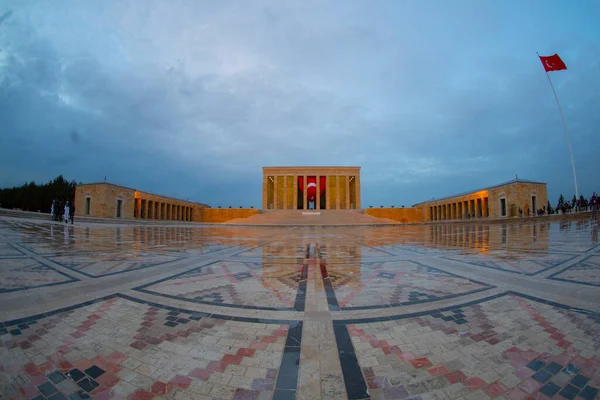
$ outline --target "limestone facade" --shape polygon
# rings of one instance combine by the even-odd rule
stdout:
[[[360,167],[263,167],[263,179],[262,206],[263,210],[274,209],[300,209],[304,210],[313,209],[361,209],[360,182]],[[317,194],[314,202],[308,202],[308,196],[307,181],[315,181]],[[304,182],[302,191],[301,182]]]
[[[75,215],[105,218],[114,218],[183,221],[201,221],[201,210],[208,207],[204,204],[176,199],[144,192],[134,189],[105,182],[77,185],[75,191]]]
[[[537,209],[541,209],[548,204],[546,183],[536,182],[517,178],[509,182],[462,194],[416,204],[412,207],[423,209],[424,221],[434,221],[482,218],[500,218],[517,217],[519,208],[523,209],[523,215],[527,217],[527,210],[533,216]]]

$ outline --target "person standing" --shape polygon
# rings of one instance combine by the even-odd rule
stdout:
[[[51,207],[50,214],[51,212],[51,218],[54,219],[55,213],[55,200],[53,200]]]
[[[597,217],[598,198],[595,192],[593,192],[590,203],[591,203],[592,209],[592,218],[594,219],[598,218]]]
[[[69,222],[68,221],[70,213],[69,201],[66,201],[64,208],[63,216],[65,224]]]

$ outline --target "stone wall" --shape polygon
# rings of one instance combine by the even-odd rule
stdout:
[[[381,218],[385,218],[404,223],[422,223],[424,220],[423,210],[422,206],[417,208],[369,208],[364,210],[365,214],[376,217]]]
[[[117,200],[122,200],[122,218],[134,218],[135,190],[119,186],[107,184],[92,184],[88,185],[78,185],[75,190],[75,216],[85,216],[109,218],[116,217]],[[89,214],[86,213],[86,198],[89,198],[90,207]]]
[[[518,208],[522,208],[525,216],[528,208],[530,208],[533,215],[536,211],[532,209],[532,196],[536,196],[536,200],[537,208],[541,208],[548,203],[546,184],[528,183],[513,183],[513,184],[490,189],[489,194],[490,202],[489,206],[490,216],[494,218],[500,217],[500,206],[499,204],[500,198],[505,197],[507,202],[507,217],[518,217]]]
[[[198,222],[217,223],[225,222],[233,219],[242,218],[246,218],[259,213],[259,210],[255,209],[245,208],[204,208],[199,211],[199,220],[193,219]]]

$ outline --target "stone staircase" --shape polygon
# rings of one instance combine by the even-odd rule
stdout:
[[[224,224],[249,225],[368,225],[397,224],[397,222],[392,220],[370,216],[363,213],[359,210],[270,210],[245,218],[236,219],[225,222]]]

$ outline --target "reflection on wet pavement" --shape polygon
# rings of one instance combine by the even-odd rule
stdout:
[[[441,224],[383,227],[230,227],[192,225],[62,224],[52,222],[4,217],[0,219],[0,309],[0,398],[215,398],[240,399],[387,398],[481,399],[490,398],[595,398],[600,381],[600,245],[595,221],[479,224]]]

